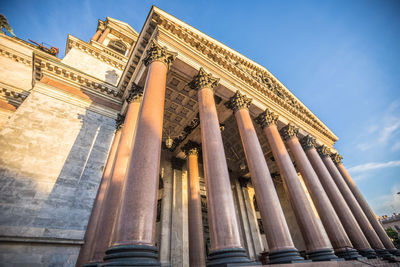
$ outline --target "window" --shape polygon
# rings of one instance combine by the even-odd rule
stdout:
[[[120,40],[111,40],[108,45],[108,47],[112,49],[117,52],[122,54],[125,55],[127,48],[125,44]]]

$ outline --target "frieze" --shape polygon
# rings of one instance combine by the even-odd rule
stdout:
[[[325,145],[320,145],[322,146],[317,147],[317,150],[319,154],[322,158],[326,158],[326,157],[330,156],[330,154],[331,152],[329,147]]]
[[[221,79],[213,77],[211,73],[208,73],[201,67],[198,73],[189,84],[189,87],[196,90],[203,89],[201,88],[207,87],[213,89],[219,84],[219,80]]]
[[[231,109],[235,112],[243,108],[248,109],[252,101],[252,99],[247,97],[246,95],[240,93],[238,89],[237,91],[231,99],[225,103],[225,106],[230,109]]]
[[[256,123],[258,124],[263,128],[267,127],[272,124],[276,124],[276,123],[278,119],[280,117],[273,112],[267,109],[259,115],[255,120]]]
[[[336,165],[342,164],[342,160],[343,158],[340,154],[336,153],[334,153],[330,155],[331,157],[331,158]]]
[[[170,66],[175,59],[177,55],[177,53],[167,50],[167,47],[163,47],[161,46],[153,39],[150,44],[150,47],[148,48],[146,57],[142,60],[147,67],[151,62],[155,61],[159,61],[167,65],[168,69]]]
[[[309,135],[305,136],[305,137],[301,139],[301,144],[304,150],[306,151],[310,149],[315,148],[316,144],[316,139],[310,135]]]
[[[294,137],[296,137],[298,136],[299,128],[294,125],[290,123],[289,124],[285,126],[280,130],[280,134],[281,134],[283,140],[286,141]]]

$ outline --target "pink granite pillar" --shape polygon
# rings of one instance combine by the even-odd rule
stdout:
[[[106,251],[112,238],[113,226],[117,215],[120,202],[122,189],[125,181],[125,176],[128,164],[130,153],[134,138],[137,119],[139,111],[141,98],[143,91],[141,87],[134,85],[131,90],[127,100],[129,104],[127,112],[125,116],[125,121],[120,140],[116,154],[114,166],[112,172],[111,181],[104,199],[104,202],[101,213],[99,216],[93,241],[92,242],[92,249],[90,253],[89,263],[84,266],[88,266],[95,265],[102,261]]]
[[[155,234],[157,199],[159,175],[164,106],[167,71],[177,54],[169,52],[166,47],[161,47],[152,39],[144,61],[149,67],[141,108],[138,120],[134,145],[129,160],[124,190],[122,196],[120,212],[115,225],[113,239],[110,246],[107,250],[103,266],[160,266],[155,245]]]
[[[303,261],[293,243],[273,182],[251,118],[248,110],[251,100],[237,91],[235,95],[226,103],[227,107],[233,110],[235,115],[245,153],[251,176],[251,180],[255,190],[255,194],[262,219],[265,233],[269,249],[269,260],[271,264],[296,262],[297,261]]]
[[[376,233],[373,228],[353,194],[330,157],[330,150],[327,146],[323,145],[323,146],[318,147],[318,151],[324,163],[338,187],[351,210],[364,234],[372,247],[376,252],[378,256],[385,258],[390,258],[391,255],[386,249]]]
[[[300,140],[310,162],[327,194],[335,210],[353,245],[359,252],[363,256],[370,258],[376,258],[376,253],[371,247],[356,220],[350,209],[334,181],[315,148],[316,140],[309,135]]]
[[[378,221],[374,213],[369,206],[367,202],[360,192],[349,174],[345,168],[342,163],[342,157],[338,154],[332,154],[331,157],[338,169],[344,179],[355,197],[374,229],[377,234],[387,250],[393,254],[393,255],[400,256],[400,253],[398,249],[396,249],[392,242],[386,233],[382,226]]]
[[[99,29],[98,29],[96,33],[94,35],[91,40],[93,41],[97,41],[99,37],[100,36],[102,31]]]
[[[292,153],[296,164],[302,176],[316,208],[333,247],[337,256],[350,260],[359,258],[360,256],[354,248],[339,219],[331,203],[305,153],[297,137],[298,132],[298,128],[291,124],[289,124],[281,129],[281,134],[287,145]]]
[[[181,148],[186,154],[189,184],[188,191],[188,207],[189,241],[189,260],[190,266],[197,267],[201,267],[205,266],[205,252],[202,217],[201,203],[200,186],[198,162],[198,154],[200,149],[200,145],[194,142],[190,141]]]
[[[280,135],[276,123],[278,116],[272,112],[267,110],[261,114],[256,120],[262,126],[267,138],[277,164],[292,206],[298,223],[300,227],[307,248],[306,252],[310,260],[317,261],[322,261],[338,259],[328,241],[323,234],[324,229],[320,227],[320,225],[303,188],[299,178],[288,153]]]
[[[105,28],[105,29],[98,40],[99,43],[103,43],[107,36],[110,32],[110,28],[106,27],[108,28]]]
[[[219,79],[213,78],[211,74],[207,74],[201,67],[199,72],[190,84],[191,88],[198,90],[198,96],[203,156],[205,176],[207,192],[207,200],[209,224],[211,248],[207,266],[219,266],[219,264],[240,263],[250,263],[246,253],[241,244],[237,220],[234,205],[230,181],[218,119],[214,96],[213,88],[217,86]]]
[[[81,266],[89,261],[90,257],[90,253],[94,244],[93,242],[94,240],[96,228],[104,201],[107,190],[110,183],[112,171],[117,150],[121,135],[121,125],[122,121],[117,122],[117,127],[113,142],[110,149],[108,158],[105,167],[103,175],[92,210],[91,214],[86,230],[84,238],[84,243],[80,250],[80,252],[76,264],[77,267],[81,267]]]

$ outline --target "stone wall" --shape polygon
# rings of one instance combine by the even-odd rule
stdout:
[[[114,120],[73,104],[61,101],[36,91],[35,88],[0,131],[0,266],[73,266],[77,257],[105,163],[115,127]]]

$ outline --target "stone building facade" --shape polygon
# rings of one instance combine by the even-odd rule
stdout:
[[[60,59],[43,51],[38,47],[15,37],[0,36],[0,266],[206,266],[225,266],[236,263],[251,265],[264,263],[333,262],[354,265],[357,261],[376,258],[394,261],[398,253],[341,162],[341,157],[333,147],[338,137],[265,68],[156,7],[152,7],[140,34],[127,24],[112,18],[98,21],[97,31],[88,43],[69,35],[64,59]]]

